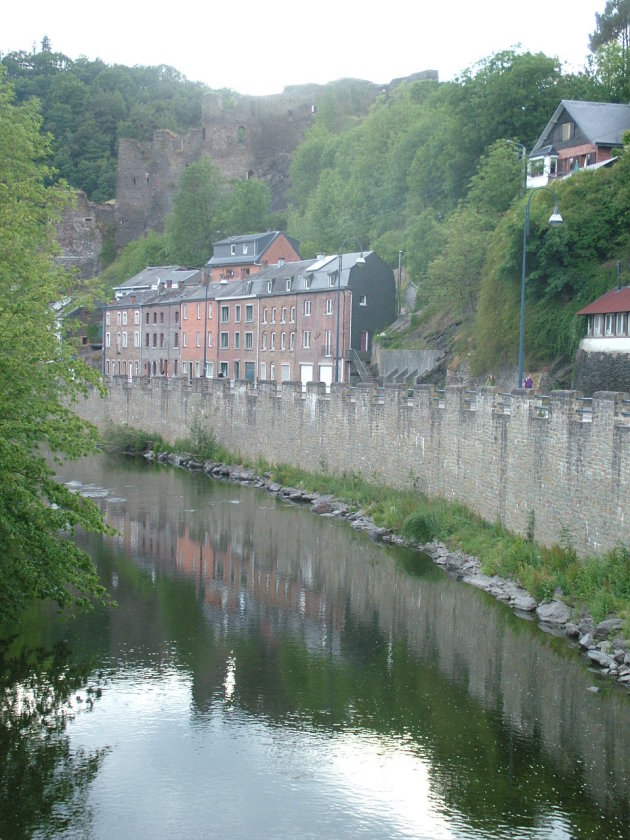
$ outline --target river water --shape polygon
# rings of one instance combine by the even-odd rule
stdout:
[[[3,712],[0,746],[5,755],[0,783],[0,837],[137,838],[432,838],[630,838],[630,696],[592,673],[578,652],[475,589],[448,578],[427,559],[410,551],[378,545],[346,524],[279,501],[260,491],[150,464],[99,457],[62,467],[60,477],[99,502],[118,535],[85,540],[115,604],[80,616],[34,615],[13,649],[38,648],[39,658],[26,655],[11,687],[14,716]],[[45,694],[49,712],[16,725],[15,709]]]

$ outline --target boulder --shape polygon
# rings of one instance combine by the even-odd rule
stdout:
[[[553,601],[549,603],[539,605],[536,611],[537,617],[542,622],[554,626],[560,626],[566,624],[570,615],[569,607],[562,601]]]

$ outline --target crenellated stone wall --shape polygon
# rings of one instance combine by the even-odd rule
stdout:
[[[333,385],[328,395],[323,384],[311,383],[304,394],[299,383],[259,383],[257,389],[245,381],[232,384],[226,380],[195,380],[191,386],[180,380],[155,380],[148,382],[110,381],[106,399],[93,392],[81,412],[101,428],[120,423],[158,434],[168,440],[185,437],[194,421],[209,425],[222,445],[250,460],[260,456],[273,463],[290,463],[303,468],[338,474],[348,471],[394,487],[409,488],[465,504],[489,522],[499,521],[515,533],[532,532],[541,544],[557,543],[566,528],[581,554],[604,551],[619,543],[630,544],[630,415],[628,395],[600,391],[590,402],[574,391],[557,391],[544,398],[528,391],[499,392],[496,388],[483,388],[473,392],[457,385],[440,392],[431,386],[374,388]]]

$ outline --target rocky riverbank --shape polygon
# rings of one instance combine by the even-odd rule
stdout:
[[[187,455],[163,452],[157,455],[151,450],[145,453],[145,459],[203,473],[211,477],[253,486],[291,503],[309,505],[313,514],[344,519],[355,529],[365,531],[373,541],[400,545],[424,552],[450,575],[463,582],[483,590],[508,605],[524,618],[537,621],[544,632],[565,636],[571,644],[577,644],[589,665],[596,673],[614,680],[630,691],[630,641],[621,636],[622,620],[613,617],[596,624],[589,615],[583,614],[575,618],[559,592],[551,602],[537,602],[528,592],[513,581],[495,576],[490,577],[482,573],[480,559],[457,551],[450,551],[444,544],[437,542],[422,544],[415,543],[376,525],[364,511],[352,509],[350,505],[333,497],[282,485],[265,476],[257,475],[253,469],[209,461],[202,462]]]

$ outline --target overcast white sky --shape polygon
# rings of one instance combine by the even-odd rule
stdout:
[[[44,34],[50,38],[53,49],[75,59],[81,56],[130,66],[168,64],[193,81],[201,81],[213,88],[229,87],[243,94],[261,95],[281,92],[284,86],[311,82],[322,83],[350,76],[382,84],[424,69],[437,69],[441,80],[447,80],[494,52],[520,45],[525,50],[557,56],[568,69],[582,69],[588,54],[588,37],[595,27],[595,13],[603,11],[605,0],[573,0],[567,6],[509,0],[452,0],[442,3],[426,0],[387,0],[381,4],[346,0],[316,0],[312,3],[284,0],[202,3],[185,0],[169,3],[141,0],[114,0],[96,5],[77,0],[34,0],[6,4],[0,29],[0,52],[39,47]]]

